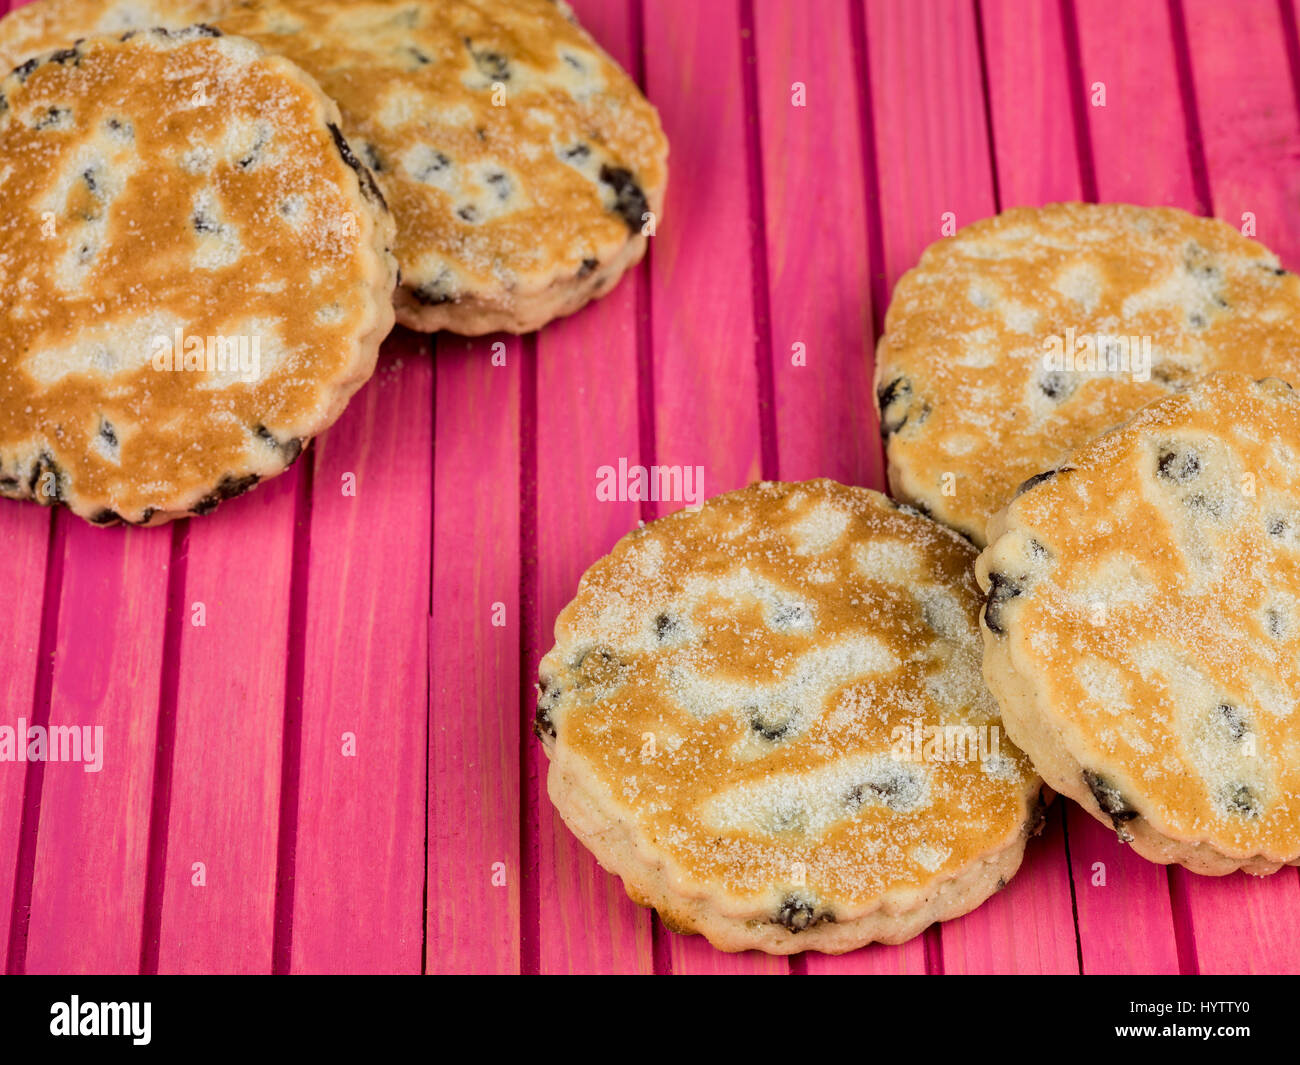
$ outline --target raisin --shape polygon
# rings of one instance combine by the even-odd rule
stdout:
[[[1099,774],[1085,770],[1083,776],[1098,805],[1110,819],[1121,841],[1129,842],[1133,838],[1124,827],[1126,823],[1138,817],[1138,812],[1129,805],[1117,788]]]
[[[199,210],[195,212],[192,218],[192,225],[195,231],[200,234],[219,232],[220,228],[219,223]]]
[[[787,736],[793,729],[795,715],[787,708],[765,708],[756,706],[748,708],[751,729],[767,741],[774,742]]]
[[[796,895],[789,895],[784,899],[780,908],[772,922],[782,925],[793,935],[823,923],[834,923],[835,917],[829,912],[817,913],[812,903]]]
[[[645,215],[649,213],[648,202],[642,189],[635,181],[631,172],[627,169],[602,165],[598,179],[613,190],[615,199],[612,210],[621,217],[633,235],[640,233]]]
[[[562,691],[559,687],[552,687],[548,679],[540,677],[539,690],[533,725],[534,735],[540,740],[555,739],[557,734],[552,714],[558,704]]]
[[[1229,785],[1223,797],[1224,806],[1232,813],[1251,818],[1258,818],[1262,812],[1262,804],[1251,788],[1245,784]]]
[[[584,258],[577,274],[577,278],[581,279],[585,278],[593,273],[599,264],[598,260],[594,258]]]
[[[191,513],[200,516],[210,514],[224,501],[238,496],[250,490],[261,480],[258,474],[251,474],[240,477],[228,476],[222,478],[215,490],[202,498],[191,509]]]
[[[280,453],[280,457],[284,462],[286,467],[291,466],[300,456],[304,447],[304,440],[300,438],[291,438],[281,441],[263,425],[259,423],[253,429],[254,435]]]
[[[63,497],[63,473],[53,457],[47,452],[42,452],[34,465],[29,479],[28,490],[42,505],[62,501]]]
[[[1062,470],[1056,469],[1052,469],[1034,475],[1023,481],[1017,488],[1013,498],[1018,497],[1033,488],[1057,475]]]
[[[377,204],[387,210],[388,206],[371,173],[355,156],[338,126],[331,122],[328,127],[338,152],[344,163],[356,173],[360,184],[363,197],[372,203]]]
[[[1003,622],[1003,608],[1006,602],[1021,595],[1023,590],[1018,581],[994,570],[990,575],[990,587],[986,596],[983,614],[986,627],[996,635],[1005,635],[1005,628]]]
[[[1038,384],[1040,391],[1049,398],[1057,402],[1061,402],[1072,394],[1074,388],[1069,377],[1064,371],[1054,370],[1043,375]]]
[[[37,130],[42,130],[58,124],[65,117],[70,113],[65,108],[51,107],[46,110],[44,115],[36,121],[34,128]]]
[[[895,378],[878,391],[877,396],[881,421],[881,435],[886,441],[894,434],[901,430],[908,420],[912,388],[910,382],[903,376]],[[897,403],[900,409],[891,414],[891,410]]]
[[[1246,720],[1235,706],[1227,703],[1222,703],[1215,707],[1232,741],[1240,741],[1250,730]]]
[[[505,82],[510,80],[510,70],[508,60],[500,53],[490,50],[476,51],[470,38],[466,37],[464,43],[480,73],[491,81]]]
[[[1161,448],[1157,462],[1157,472],[1160,477],[1178,483],[1186,483],[1198,476],[1201,469],[1199,457],[1192,451],[1181,451],[1172,447]]]
[[[845,804],[851,811],[855,811],[865,804],[869,797],[873,797],[895,812],[905,811],[915,806],[922,793],[921,782],[911,773],[900,766],[879,773],[871,779],[866,780],[850,789],[845,797]]]
[[[385,171],[385,165],[376,148],[372,144],[365,143],[361,145],[361,152],[364,157],[367,165],[373,173],[381,173]],[[445,157],[441,157],[444,161],[444,166],[447,161]]]
[[[681,634],[682,628],[680,619],[667,613],[661,613],[655,619],[655,631],[658,642],[667,643],[677,638]]]

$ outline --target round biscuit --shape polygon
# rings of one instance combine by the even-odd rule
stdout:
[[[872,941],[902,942],[933,922],[964,914],[1002,886],[1018,868],[1028,835],[1041,823],[1040,781],[1024,756],[1002,736],[995,705],[981,679],[973,548],[956,534],[869,490],[818,480],[799,484],[759,483],[674,514],[631,533],[584,575],[576,596],[556,620],[556,645],[541,662],[536,731],[550,758],[548,793],[567,824],[605,867],[621,877],[631,899],[656,908],[674,930],[702,933],[721,950],[845,952]]]
[[[95,524],[151,524],[204,512],[288,467],[373,372],[379,344],[393,325],[393,223],[377,190],[339,132],[339,112],[308,75],[251,42],[199,26],[95,38],[28,60],[0,84],[0,432],[0,495],[65,506]]]
[[[1217,368],[1292,379],[1300,375],[1300,280],[1280,267],[1273,253],[1223,222],[1168,208],[1066,203],[1012,210],[969,226],[931,246],[895,288],[877,353],[876,398],[893,493],[983,545],[988,518],[1006,504],[1021,482],[1156,399]]]
[[[1052,788],[1071,797],[1153,862],[1178,862],[1199,873],[1269,872],[1300,861],[1300,463],[1300,400],[1287,383],[1218,371],[1181,393],[1161,399],[1033,480],[990,525],[990,544],[980,556],[976,572],[987,601],[982,612],[986,678],[998,701],[1008,731]]]

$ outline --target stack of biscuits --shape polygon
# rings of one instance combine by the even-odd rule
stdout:
[[[664,201],[667,147],[656,112],[616,63],[578,26],[566,4],[544,0],[36,0],[0,21],[0,134],[0,496],[62,504],[94,524],[153,524],[209,510],[290,466],[374,371],[379,345],[397,321],[413,330],[529,332],[607,292],[643,255]]]
[[[754,484],[633,531],[589,570],[556,624],[556,645],[541,662],[535,730],[550,758],[548,793],[569,827],[670,929],[701,933],[722,950],[845,952],[873,941],[896,943],[979,905],[1013,876],[1054,792],[1070,797],[1146,858],[1207,874],[1270,873],[1300,858],[1300,400],[1286,381],[1300,380],[1300,283],[1263,247],[1220,222],[1165,208],[1067,204],[1005,212],[933,245],[897,286],[876,355],[877,404],[893,497],[825,481]]]

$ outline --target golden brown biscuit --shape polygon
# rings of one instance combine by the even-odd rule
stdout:
[[[70,46],[79,39],[95,35],[119,36],[128,31],[159,27],[178,28],[198,23],[210,23],[227,0],[37,0],[13,11],[0,20],[0,77],[39,53]]]
[[[1260,376],[1300,377],[1300,280],[1280,268],[1274,254],[1224,223],[1171,209],[1076,203],[1017,209],[974,224],[931,246],[896,287],[877,354],[877,404],[887,447],[890,485],[895,493],[983,545],[988,517],[1008,503],[1018,484],[1152,401],[1215,369],[1238,369]]]
[[[152,30],[89,40],[26,62],[0,84],[0,495],[63,504],[91,522],[153,524],[211,508],[294,462],[306,441],[331,424],[373,370],[379,343],[392,327],[393,223],[372,180],[339,133],[337,109],[304,72],[252,43],[203,26],[181,31]]]
[[[646,234],[661,213],[667,177],[667,146],[655,111],[628,77],[575,22],[566,4],[538,0],[234,0],[218,23],[300,63],[339,103],[349,138],[376,176],[398,220],[397,255],[402,273],[397,302],[398,319],[409,328],[479,334],[496,331],[529,332],[607,292],[646,251]]]
[[[1040,819],[1039,780],[1023,755],[1002,737],[995,706],[981,679],[972,548],[961,537],[871,491],[820,480],[797,484],[759,483],[635,530],[589,570],[556,624],[556,645],[541,663],[536,730],[550,757],[548,791],[563,819],[606,868],[622,877],[631,899],[656,908],[672,929],[701,933],[722,950],[845,952],[875,940],[901,943],[933,922],[966,913],[994,892],[1018,869],[1027,836]]]
[[[152,23],[173,27],[204,20],[292,59],[316,78],[341,109],[345,134],[374,174],[397,219],[401,281],[396,298],[398,319],[409,328],[476,335],[495,331],[528,332],[607,293],[642,255],[662,213],[667,180],[667,145],[656,112],[621,68],[577,24],[566,4],[542,0],[41,0],[0,22],[0,61],[17,62],[38,50],[59,48],[106,25]]]
[[[1076,800],[1153,862],[1178,862],[1200,873],[1272,872],[1284,863],[1300,864],[1300,459],[1300,398],[1280,381],[1222,372],[1145,408],[1126,424],[1074,452],[1059,469],[1040,475],[990,525],[991,544],[980,556],[976,573],[988,599],[983,614],[986,674],[1012,739],[1025,750],[1050,786]]]

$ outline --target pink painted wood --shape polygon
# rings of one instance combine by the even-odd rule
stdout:
[[[1193,206],[1195,199],[1186,160],[1186,134],[1171,32],[1166,9],[1161,5],[1112,5],[1100,0],[1078,0],[1074,10],[1079,59],[1072,92],[1086,118],[1087,147],[1082,150],[1080,163],[1099,199]],[[1119,844],[1113,831],[1072,807],[1068,815],[1083,969],[1087,973],[1152,972],[1180,972],[1179,943],[1166,871]],[[1098,87],[1105,91],[1104,106],[1094,106]],[[1126,915],[1118,926],[1113,917],[1117,910]],[[1141,50],[1130,47],[1132,41],[1143,41]]]
[[[639,433],[639,346],[642,320],[648,329],[648,273],[645,265],[595,308],[548,328],[538,336],[535,369],[535,438],[531,442],[536,489],[529,518],[536,526],[536,581],[527,652],[527,686],[537,679],[536,663],[552,647],[554,618],[572,597],[582,573],[642,517],[636,501],[598,501],[595,494],[596,472],[602,466],[646,462]],[[527,913],[536,930],[524,968],[529,972],[654,972],[653,917],[632,903],[616,879],[605,873],[565,827],[546,796],[546,758],[531,732],[532,688],[527,687],[523,701],[528,837],[537,842],[535,876],[529,888]],[[633,6],[587,2],[574,5],[579,18],[618,61],[635,74],[639,66],[640,24]]]
[[[885,280],[891,285],[940,234],[945,220],[962,226],[994,212],[997,205],[984,99],[979,26],[972,8],[938,4],[913,4],[891,0],[867,4],[867,33],[879,185]],[[1030,844],[1022,870],[1008,888],[972,914],[927,933],[930,972],[1077,971],[1077,955],[1063,836],[1054,830]],[[1020,134],[1008,138],[1015,148]]]
[[[4,711],[1,724],[17,729],[19,716],[32,717],[41,656],[42,616],[48,577],[47,562],[51,523],[50,513],[35,508],[4,507],[0,513],[0,578],[10,597],[5,614],[4,650],[9,666],[0,672],[0,706]],[[8,764],[0,768],[0,938],[7,961],[11,956],[10,928],[15,904],[25,907],[30,897],[30,880],[19,881],[19,838],[22,829],[26,783],[35,765]],[[17,914],[21,934],[15,938],[14,948],[25,949],[26,909]],[[35,841],[34,831],[29,834],[29,845]]]
[[[292,471],[223,506],[206,521],[191,521],[185,533],[185,579],[168,624],[178,628],[179,660],[165,840],[157,971],[265,973],[271,968],[278,825],[296,497],[312,454],[309,450]]]
[[[748,153],[744,84],[751,41],[743,39],[739,0],[702,4],[687,0],[662,0],[646,7],[645,45],[648,93],[659,108],[675,155],[699,164],[675,168],[663,230],[654,240],[652,266],[655,462],[703,468],[706,495],[739,488],[764,475],[763,458],[772,443],[761,438],[760,413],[761,381],[770,378],[770,364],[764,365],[764,343],[755,341],[753,218],[757,209]],[[757,955],[724,955],[712,950],[701,938],[668,934],[672,972],[789,972],[785,960]],[[680,309],[687,304],[710,308],[708,314],[684,315]],[[654,515],[676,510],[681,502],[660,503]],[[712,249],[708,257],[692,253],[701,246]]]
[[[162,530],[97,530],[28,505],[0,507],[4,719],[103,724],[107,751],[100,774],[65,765],[0,764],[0,911],[9,971],[732,972],[1219,972],[1300,970],[1300,874],[1206,879],[1141,861],[1092,820],[1061,801],[1009,887],[977,911],[900,947],[875,946],[841,958],[729,956],[669,931],[631,901],[558,820],[545,794],[545,759],[530,730],[537,662],[551,645],[551,624],[585,568],[635,524],[681,505],[597,502],[596,469],[619,461],[703,465],[710,495],[761,477],[823,476],[883,488],[869,352],[892,285],[939,233],[947,210],[960,226],[1008,205],[1084,196],[1212,209],[1235,224],[1252,211],[1261,237],[1297,266],[1295,158],[1300,129],[1295,6],[1255,0],[1227,9],[1207,0],[1154,4],[1069,1],[786,0],[578,0],[578,15],[659,104],[673,147],[673,187],[648,261],[604,301],[532,338],[435,339],[400,332],[387,343],[379,374],[291,474],[201,520]],[[206,603],[207,626],[192,626],[192,602]],[[1094,82],[1106,84],[1106,106],[1090,106]],[[194,861],[206,863],[206,887],[192,886]]]
[[[1207,188],[1217,216],[1240,227],[1253,215],[1256,232],[1292,270],[1300,266],[1300,237],[1295,222],[1295,206],[1300,200],[1300,180],[1293,163],[1300,151],[1300,116],[1296,109],[1299,71],[1288,62],[1288,36],[1295,56],[1294,24],[1285,27],[1277,4],[1253,0],[1226,8],[1199,0],[1186,0],[1186,43],[1203,138]],[[1173,873],[1185,899],[1200,973],[1300,972],[1300,871],[1288,869],[1262,880],[1240,874],[1224,879],[1199,878],[1179,869]]]
[[[301,682],[301,750],[297,777],[290,971],[328,973],[345,957],[352,972],[419,973],[423,963],[424,815],[426,801],[431,521],[433,378],[430,340],[399,330],[385,345],[377,374],[332,430],[315,444],[309,551],[304,567],[307,584]]]
[[[40,765],[39,818],[24,969],[32,973],[133,972],[139,964],[143,922],[157,702],[162,662],[170,530],[102,530],[59,513],[52,548],[63,557],[56,618],[45,615],[56,628],[48,709],[36,705],[31,718],[48,712],[48,724],[103,727],[104,768],[91,774],[74,761]]]
[[[435,418],[432,616],[430,620],[429,776],[426,927],[428,972],[516,972],[521,964],[520,892],[526,872],[520,866],[520,744],[528,736],[520,727],[520,652],[524,605],[519,598],[521,583],[521,468],[521,392],[529,362],[518,339],[439,337],[435,353]],[[500,343],[505,365],[493,365],[493,346]]]
[[[1044,5],[1024,0],[1006,0],[982,4],[989,104],[1002,206],[1095,197],[1095,174],[1091,152],[1075,142],[1092,81],[1081,68],[1076,23],[1070,6]],[[1117,846],[1114,837],[1070,804],[1062,808],[1078,943],[1078,963],[1084,972],[1115,971],[1147,972],[1178,971],[1168,890],[1160,870]],[[1114,934],[1113,906],[1123,909],[1127,933],[1120,942]]]

